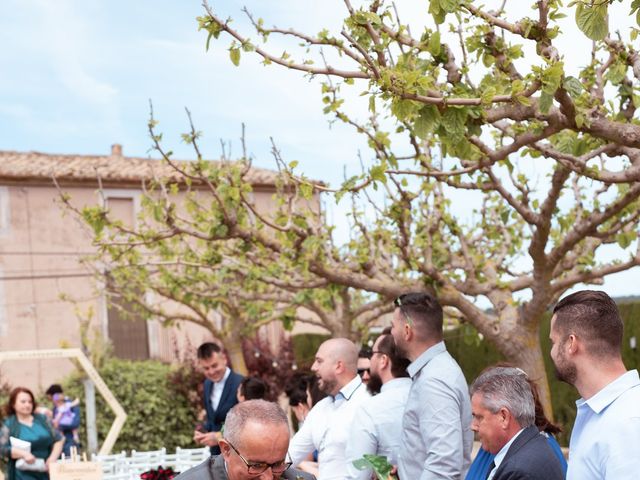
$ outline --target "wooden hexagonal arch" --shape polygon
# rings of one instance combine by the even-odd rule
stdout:
[[[98,392],[102,395],[109,406],[113,411],[115,415],[114,421],[99,451],[99,455],[105,455],[110,453],[125,422],[127,415],[122,407],[85,354],[79,348],[71,348],[67,349],[55,349],[12,351],[8,351],[0,352],[0,364],[4,361],[11,360],[44,359],[65,358],[77,360],[89,377],[94,383]]]

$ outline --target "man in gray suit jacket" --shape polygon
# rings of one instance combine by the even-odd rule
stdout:
[[[249,400],[233,407],[227,415],[224,427],[224,437],[218,441],[222,454],[213,456],[203,463],[179,475],[175,480],[271,480],[275,479],[300,480],[315,480],[315,476],[290,468],[291,462],[287,457],[290,434],[286,415],[277,404],[261,400]]]
[[[547,441],[535,425],[535,409],[533,395],[525,374],[521,369],[509,367],[494,367],[481,374],[471,386],[472,419],[471,429],[477,433],[483,448],[495,456],[493,464],[489,467],[488,480],[564,480],[564,474],[560,463]]]

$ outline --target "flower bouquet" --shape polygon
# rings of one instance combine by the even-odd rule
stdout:
[[[140,475],[141,480],[170,480],[177,476],[181,472],[174,472],[171,467],[166,468],[162,468],[160,465],[157,470],[153,469],[145,472]]]

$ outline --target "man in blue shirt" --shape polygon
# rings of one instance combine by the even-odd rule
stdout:
[[[640,470],[640,458],[636,452],[640,442],[640,380],[637,370],[627,371],[622,360],[621,349],[623,334],[623,325],[616,305],[605,292],[586,290],[574,293],[562,299],[554,308],[550,331],[551,355],[559,379],[575,386],[582,398],[577,401],[577,414],[571,437],[567,480],[614,480],[636,478]]]
[[[471,408],[467,383],[460,367],[447,351],[443,339],[443,311],[437,300],[427,293],[408,293],[396,298],[391,330],[397,349],[412,362],[407,369],[412,382],[403,418],[403,427],[398,462],[399,477],[404,480],[460,480],[464,478],[469,466],[473,440],[471,428]]]

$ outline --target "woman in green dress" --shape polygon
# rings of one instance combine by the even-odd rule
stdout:
[[[36,402],[32,392],[28,388],[18,387],[12,390],[9,400],[5,408],[5,417],[0,432],[0,454],[7,462],[6,480],[49,480],[48,466],[57,460],[63,448],[64,438],[53,429],[48,419],[43,415],[35,413]],[[12,445],[11,437],[30,443],[30,452]],[[34,471],[27,468],[30,466],[37,465],[43,463],[41,471]],[[22,462],[27,465],[21,467]]]

